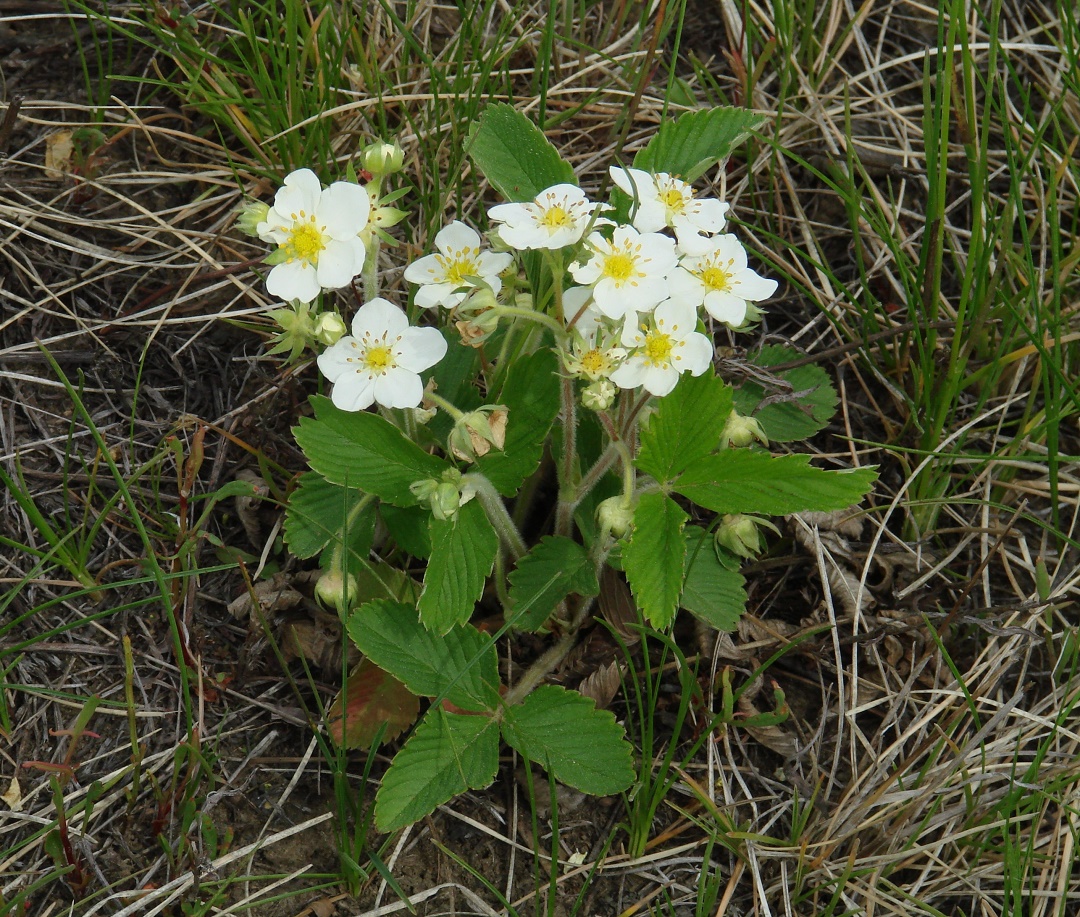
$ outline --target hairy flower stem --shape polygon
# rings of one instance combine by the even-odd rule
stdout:
[[[365,302],[369,302],[379,296],[378,268],[378,261],[380,246],[378,235],[372,234],[366,246],[366,255],[362,271],[362,283]]]
[[[501,496],[485,475],[473,473],[466,476],[462,481],[473,486],[489,520],[515,561],[525,554],[527,549],[523,539],[508,512]]]
[[[556,517],[555,534],[566,537],[571,535],[573,512],[577,496],[573,480],[576,454],[577,415],[573,380],[568,377],[563,377],[561,387],[561,411],[563,419],[563,453],[559,476],[559,499]]]

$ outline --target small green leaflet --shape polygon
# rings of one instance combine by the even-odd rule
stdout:
[[[401,603],[386,601],[372,601],[355,610],[348,618],[347,633],[359,649],[378,666],[402,681],[415,694],[428,697],[444,697],[460,709],[472,711],[489,711],[498,706],[499,696],[496,650],[490,640],[470,625],[455,627],[443,635],[434,635],[420,623],[415,608]]]
[[[316,396],[312,399],[317,418],[302,418],[294,431],[295,438],[314,470],[333,483],[358,488],[397,506],[411,506],[418,502],[408,488],[416,481],[439,477],[449,467],[446,463],[416,446],[399,430],[379,415],[366,412],[349,413],[335,408],[328,399]]]
[[[469,147],[470,158],[497,191],[509,202],[530,201],[546,188],[562,183],[578,185],[574,171],[542,133],[527,117],[507,103],[488,105],[470,132]]]
[[[656,628],[661,630],[669,626],[674,618],[683,584],[685,543],[682,530],[688,516],[674,500],[662,493],[646,493],[641,496],[634,513],[633,534],[629,544],[622,551],[622,563],[633,594],[645,618]]]
[[[542,626],[555,609],[558,603],[571,593],[586,596],[598,594],[599,587],[593,566],[584,547],[569,538],[558,536],[547,536],[518,561],[516,568],[509,576],[511,598],[514,608],[510,623],[522,630],[535,630]]]
[[[767,389],[752,379],[748,379],[734,393],[736,409],[743,415],[753,415],[761,424],[768,438],[774,442],[792,442],[804,440],[823,429],[835,413],[838,397],[827,373],[819,366],[805,365],[778,373],[779,378],[790,385],[792,394],[802,394],[796,401],[773,401],[758,410],[758,405],[768,396],[784,393],[771,389]],[[799,358],[801,354],[787,347],[770,346],[762,349],[753,359],[753,364],[766,368]]]
[[[733,149],[754,129],[764,121],[765,117],[745,109],[732,107],[719,107],[705,110],[686,112],[676,120],[662,123],[650,142],[635,155],[634,167],[649,172],[668,172],[688,182],[693,182],[712,166],[728,157]]]
[[[848,471],[830,471],[809,465],[810,456],[800,454],[775,456],[755,449],[728,449],[694,461],[672,485],[674,490],[706,509],[719,513],[754,513],[768,515],[781,515],[805,511],[831,511],[845,508],[859,502],[870,489],[877,476],[876,469],[865,468]]]
[[[747,597],[744,587],[745,580],[739,572],[727,568],[718,558],[712,534],[696,526],[687,526],[684,531],[686,541],[685,576],[680,606],[717,630],[734,631],[745,609]]]
[[[698,377],[683,376],[672,392],[660,400],[656,412],[650,416],[640,434],[641,444],[636,463],[638,468],[662,482],[671,480],[695,460],[710,454],[718,447],[721,435],[732,408],[732,389],[710,371]]]
[[[499,727],[490,716],[453,714],[437,706],[431,708],[398,753],[382,778],[375,802],[375,821],[380,831],[387,832],[412,824],[434,811],[437,806],[470,789],[481,789],[493,783],[498,767]]]
[[[499,544],[498,536],[487,517],[479,500],[474,500],[461,507],[451,520],[430,519],[431,552],[424,578],[424,586],[419,602],[420,619],[425,626],[436,633],[445,633],[455,626],[469,620],[483,592],[486,579],[493,568]]]
[[[370,548],[373,537],[374,504],[360,511],[358,517],[349,518],[364,497],[363,493],[355,488],[346,488],[329,482],[320,474],[309,472],[300,477],[298,485],[291,495],[286,511],[284,527],[285,541],[292,553],[299,558],[312,557],[332,543],[340,543],[348,527],[349,540],[359,555],[364,556]]]
[[[508,744],[527,758],[542,765],[559,781],[591,795],[608,795],[624,791],[635,780],[631,747],[611,711],[597,711],[593,701],[579,694],[554,685],[536,688],[521,704],[506,708],[503,724],[503,736]]]

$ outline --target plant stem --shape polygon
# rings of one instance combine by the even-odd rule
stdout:
[[[525,554],[527,549],[523,539],[508,512],[501,496],[485,475],[478,473],[470,473],[463,478],[462,483],[472,485],[490,521],[504,544],[516,560]]]
[[[571,533],[573,508],[577,496],[573,481],[576,455],[576,437],[577,417],[573,379],[564,376],[561,386],[561,411],[563,419],[563,450],[562,461],[559,473],[559,499],[556,517],[555,535],[569,537]]]

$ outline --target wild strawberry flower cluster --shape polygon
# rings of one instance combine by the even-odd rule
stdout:
[[[758,303],[774,294],[778,284],[749,268],[746,250],[727,226],[728,203],[696,196],[691,185],[672,175],[612,166],[610,179],[631,200],[627,224],[613,221],[614,205],[591,201],[577,185],[558,184],[542,191],[532,201],[498,204],[487,211],[493,226],[487,245],[476,230],[455,219],[434,237],[435,251],[408,264],[403,277],[415,287],[414,303],[426,310],[447,309],[466,345],[481,346],[505,320],[530,319],[552,330],[565,372],[582,383],[581,403],[594,410],[607,410],[620,390],[642,389],[658,398],[671,392],[683,372],[701,375],[713,360],[713,341],[699,329],[699,309],[714,320],[736,329],[760,317]],[[242,216],[241,226],[276,248],[268,258],[267,290],[291,304],[270,313],[283,329],[274,350],[296,356],[306,345],[325,347],[316,363],[331,384],[333,404],[344,410],[419,407],[426,397],[420,376],[446,355],[446,341],[436,327],[411,327],[403,309],[378,295],[375,265],[380,239],[393,243],[385,231],[406,215],[390,205],[399,195],[381,194],[383,176],[402,167],[399,148],[376,143],[363,154],[367,181],[338,181],[324,188],[312,170],[299,169],[286,177],[271,206],[251,205]],[[348,286],[363,274],[366,302],[356,311],[349,336],[339,315],[311,308],[321,293]],[[550,290],[529,291],[518,258],[526,252],[540,252],[550,273]]]

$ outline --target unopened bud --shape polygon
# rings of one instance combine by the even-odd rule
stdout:
[[[762,518],[743,514],[730,514],[724,516],[716,531],[715,537],[718,544],[731,553],[743,558],[754,558],[764,550],[765,545],[761,528],[767,528],[778,533],[774,524]]]
[[[741,415],[733,409],[727,420],[726,424],[721,435],[721,446],[725,447],[730,446],[740,448],[748,446],[755,440],[765,446],[769,445],[769,440],[757,418]]]
[[[618,392],[617,386],[608,379],[603,379],[592,383],[583,390],[581,398],[583,406],[594,411],[606,411],[612,404]]]
[[[501,405],[486,405],[463,416],[456,424],[449,438],[450,451],[457,457],[465,461],[469,461],[486,454],[493,448],[500,450],[504,449],[506,428],[508,417],[507,409]]]
[[[621,538],[629,532],[633,523],[634,511],[633,502],[621,495],[608,498],[601,502],[597,509],[597,516],[601,528],[608,531],[617,538]]]
[[[395,143],[375,142],[366,147],[362,154],[362,161],[365,169],[376,176],[387,174],[400,171],[403,167],[404,151]]]
[[[343,614],[347,612],[356,598],[358,586],[356,578],[351,575],[345,575],[339,570],[325,571],[315,585],[315,596],[322,604]]]
[[[319,316],[315,324],[314,336],[317,341],[328,346],[335,344],[339,339],[345,335],[347,329],[344,321],[337,313],[327,312]]]
[[[259,236],[259,225],[266,222],[270,208],[267,204],[255,201],[250,201],[241,206],[237,220],[237,227],[247,235],[255,237]]]

